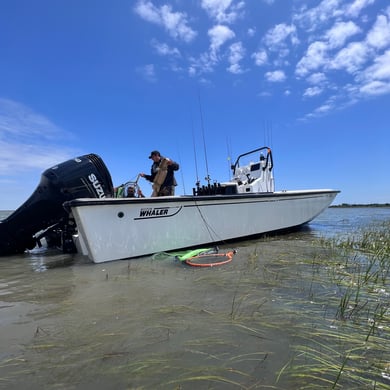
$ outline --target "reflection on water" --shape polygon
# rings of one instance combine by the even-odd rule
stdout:
[[[209,268],[195,268],[187,266],[168,256],[155,258],[151,257],[94,265],[79,255],[66,255],[53,251],[35,250],[28,254],[0,259],[0,387],[11,389],[27,388],[84,389],[128,388],[147,389],[229,389],[274,387],[279,389],[296,388],[282,378],[276,383],[277,374],[291,357],[290,347],[294,341],[294,325],[300,321],[298,303],[293,312],[291,305],[295,298],[306,294],[299,281],[305,261],[310,263],[314,250],[314,238],[329,234],[346,233],[377,218],[390,218],[390,209],[329,209],[306,228],[296,233],[237,243],[237,253],[232,262],[221,267]],[[286,295],[290,303],[287,308]]]

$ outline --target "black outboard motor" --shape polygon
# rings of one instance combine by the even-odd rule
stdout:
[[[4,220],[0,222],[0,256],[22,253],[27,249],[33,249],[39,241],[34,235],[43,230],[55,226],[65,227],[68,222],[68,214],[63,207],[63,202],[78,198],[101,198],[113,196],[113,186],[111,176],[102,159],[97,154],[88,154],[67,161],[48,169],[42,174],[40,183],[34,192],[26,202]]]

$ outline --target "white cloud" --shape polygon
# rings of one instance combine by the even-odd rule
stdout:
[[[213,72],[214,68],[217,63],[217,57],[216,59],[214,55],[211,59],[210,53],[207,52],[203,53],[198,57],[191,57],[189,58],[190,64],[188,68],[188,72],[191,77],[205,73],[209,73]]]
[[[359,41],[347,42],[352,36],[363,33],[362,28],[351,21],[344,22],[339,20],[321,36],[317,36],[317,40],[310,44],[305,54],[296,65],[296,73],[297,77],[307,76],[307,81],[320,89],[307,88],[303,95],[307,97],[317,95],[319,91],[330,87],[330,81],[326,81],[328,71],[345,71],[354,77],[355,84],[350,83],[350,79],[338,78],[338,85],[333,84],[333,89],[337,88],[338,92],[332,103],[327,103],[313,112],[316,116],[327,112],[332,108],[338,108],[355,103],[366,96],[389,94],[390,75],[390,56],[387,52],[380,54],[380,51],[390,46],[390,5],[385,11],[377,15],[376,19],[371,28],[366,31],[366,36]],[[355,1],[348,9],[344,6],[338,10],[334,9],[332,15],[338,15],[339,18],[352,15],[356,16],[368,5],[373,4],[371,0],[366,1]],[[330,4],[332,0],[320,3],[324,6]],[[311,11],[309,10],[306,15],[312,15]],[[330,12],[329,8],[323,7]],[[337,105],[333,104],[337,100]],[[344,12],[340,14],[340,10]]]
[[[0,138],[8,139],[13,137],[14,135],[31,139],[38,136],[46,140],[54,139],[61,135],[64,136],[61,130],[47,118],[42,115],[35,112],[28,107],[20,103],[8,99],[0,98]]]
[[[247,33],[249,37],[251,37],[255,36],[256,32],[256,28],[254,27],[252,28],[248,28]]]
[[[303,96],[306,97],[312,97],[321,94],[323,91],[323,89],[317,86],[313,87],[310,87],[305,90]]]
[[[368,55],[368,51],[366,45],[360,42],[353,42],[344,47],[347,40],[352,36],[362,31],[355,23],[351,22],[337,22],[328,30],[323,35],[322,40],[318,40],[310,44],[305,54],[296,65],[296,74],[300,77],[308,75],[310,72],[325,69],[344,69],[351,73],[355,72],[361,66],[367,61]],[[333,50],[343,47],[339,52]]]
[[[162,24],[161,17],[159,10],[149,1],[144,1],[140,0],[137,4],[134,9],[137,14],[145,20],[152,23],[158,24]]]
[[[367,43],[371,46],[377,49],[382,49],[390,45],[390,20],[389,22],[390,6],[387,11],[389,15],[378,15],[375,23],[373,27],[369,32],[366,39]]]
[[[327,60],[327,53],[328,47],[323,41],[317,41],[310,44],[305,55],[298,63],[296,67],[296,74],[299,76],[303,76],[307,75],[311,71],[316,70],[322,67]]]
[[[359,17],[363,9],[364,9],[370,5],[375,3],[375,0],[355,0],[352,2],[347,2],[343,0],[322,0],[316,7],[309,8],[306,4],[293,14],[293,21],[299,24],[307,32],[311,32],[320,30],[325,26],[344,19],[349,18],[355,19]]]
[[[243,71],[240,65],[241,64],[236,63],[232,63],[227,69],[227,71],[233,74],[239,74],[243,73]]]
[[[216,25],[208,31],[208,34],[210,38],[211,43],[210,44],[210,54],[211,58],[215,58],[216,59],[218,52],[221,46],[227,41],[234,38],[235,36],[234,32],[228,27],[223,25]]]
[[[293,25],[288,25],[283,23],[277,25],[271,29],[267,32],[264,38],[264,43],[267,47],[267,48],[271,50],[276,51],[286,46],[286,41],[289,37],[292,44],[295,45],[299,42],[296,33],[296,27]]]
[[[145,79],[146,80],[150,82],[154,82],[157,81],[157,78],[155,70],[154,64],[148,64],[144,66],[137,69],[138,73],[142,75]]]
[[[299,77],[308,75],[310,72],[322,69],[342,69],[346,70],[350,73],[356,72],[368,59],[370,54],[370,50],[364,42],[352,42],[342,49],[335,53],[331,53],[331,49],[340,45],[340,41],[333,33],[331,40],[332,43],[321,41],[317,41],[310,44],[305,54],[297,64],[296,69],[296,73]],[[345,38],[339,38],[342,40]]]
[[[280,70],[275,70],[277,71],[267,72],[265,75],[266,79],[271,82],[282,82],[286,80],[286,76],[284,72]]]
[[[296,27],[285,23],[281,23],[274,26],[267,31],[261,42],[262,46],[266,48],[267,52],[262,48],[251,56],[255,59],[255,63],[257,66],[261,66],[267,63],[272,63],[274,67],[279,68],[285,67],[289,65],[289,61],[287,58],[292,50],[299,44]]]
[[[139,0],[134,8],[134,10],[140,17],[149,22],[164,27],[173,38],[187,42],[191,42],[196,37],[197,33],[187,25],[188,23],[186,13],[172,12],[171,6],[165,5],[158,7],[154,6],[151,1],[143,0]]]
[[[370,96],[389,94],[390,92],[390,82],[386,82],[375,80],[363,85],[360,89],[360,92],[365,95],[372,95]]]
[[[14,175],[18,173],[36,169],[42,170],[50,167],[57,163],[65,161],[79,154],[79,151],[64,147],[64,139],[72,139],[72,135],[64,131],[54,124],[46,117],[32,110],[32,109],[21,103],[0,97],[0,174],[5,175]]]
[[[34,145],[23,142],[23,140],[19,140],[19,142],[12,142],[0,141],[0,148],[2,151],[0,158],[0,175],[14,175],[20,172],[25,172],[31,170],[44,170],[51,167],[56,164],[63,162],[74,157],[79,153],[73,153],[69,150],[64,149],[60,144],[56,146],[39,143]]]
[[[374,3],[375,0],[356,0],[351,4],[346,5],[346,12],[345,10],[346,15],[355,18],[357,18],[362,10],[366,7]]]
[[[344,45],[347,40],[352,36],[360,32],[361,30],[356,24],[351,21],[347,22],[339,22],[335,23],[333,27],[325,33],[324,37],[328,40],[330,48],[338,48]]]
[[[323,84],[327,79],[324,73],[312,73],[307,79],[307,81],[311,84]]]
[[[369,95],[388,93],[388,82],[386,61],[390,61],[384,54],[390,47],[390,6],[374,7],[375,0],[315,0],[316,5],[311,7],[309,2],[294,2],[293,6],[295,10],[291,21],[279,19],[278,24],[271,24],[273,19],[265,20],[261,26],[248,17],[249,24],[239,24],[248,15],[251,5],[240,0],[202,0],[198,2],[191,2],[191,7],[202,8],[200,13],[191,13],[191,23],[200,22],[202,17],[211,19],[214,24],[200,23],[208,31],[199,31],[200,39],[189,50],[194,50],[189,56],[185,56],[186,52],[179,46],[153,40],[152,44],[157,53],[168,58],[170,69],[174,71],[187,69],[190,76],[204,77],[205,73],[212,73],[219,65],[232,74],[240,74],[250,71],[250,67],[265,67],[265,80],[274,83],[283,83],[294,68],[300,90],[296,91],[285,88],[286,93],[300,94],[306,98],[318,96],[326,101],[312,113],[319,115],[355,102]],[[173,38],[189,41],[196,37],[196,32],[190,28],[189,12],[174,12],[167,3],[150,0],[137,0],[135,10],[143,19],[166,29]],[[157,80],[153,65],[142,69],[145,76],[151,81]],[[254,38],[265,27],[265,35],[256,42]],[[207,32],[209,39],[209,47],[203,38]],[[335,94],[331,100],[328,96],[330,92]],[[186,28],[193,32],[186,35]],[[180,25],[186,27],[182,30],[178,29]],[[252,50],[257,43],[258,50]],[[298,11],[297,4],[302,5]]]
[[[260,50],[257,52],[253,53],[251,57],[255,60],[255,64],[258,66],[261,66],[267,63],[268,58],[267,54],[265,50]]]
[[[390,50],[387,50],[384,54],[380,56],[375,59],[374,64],[368,67],[362,72],[358,75],[357,80],[361,85],[360,92],[367,95],[379,95],[384,94],[390,92]]]
[[[329,65],[329,69],[344,69],[350,73],[354,73],[361,68],[366,63],[369,56],[369,50],[365,44],[360,42],[354,42],[349,44],[344,48],[339,51]]]
[[[376,58],[373,65],[367,68],[365,72],[368,75],[373,78],[383,80],[389,80],[390,82],[390,50],[387,50],[384,54]]]
[[[228,23],[226,24],[232,23],[241,16],[243,7],[244,7],[244,2],[240,1],[236,4],[234,4],[233,0],[202,0],[201,7],[206,11],[208,15],[218,23]]]
[[[314,111],[317,113],[324,113],[329,111],[335,108],[334,107],[332,104],[323,104],[323,105],[319,107]]]
[[[214,71],[215,66],[221,61],[219,54],[221,47],[228,41],[235,37],[235,33],[228,27],[224,25],[216,25],[207,31],[210,39],[210,43],[209,50],[201,54],[197,57],[193,56],[189,57],[190,64],[188,68],[189,75],[192,77],[206,73],[210,73]],[[238,73],[243,72],[238,64],[244,54],[244,49],[241,43],[238,45],[232,45],[229,49],[228,60],[230,64],[228,71],[232,73]]]
[[[159,42],[156,40],[152,40],[151,44],[154,47],[158,54],[162,55],[163,56],[167,56],[180,57],[180,51],[176,48],[170,47],[168,44]]]
[[[245,50],[241,42],[239,42],[232,44],[229,48],[229,55],[228,60],[230,64],[231,65],[227,68],[230,73],[237,74],[243,73],[243,71],[239,63],[243,59],[245,54]]]
[[[293,20],[297,23],[308,32],[314,31],[320,28],[325,24],[328,24],[330,20],[332,20],[341,14],[340,6],[341,4],[341,0],[322,0],[318,6],[308,9],[306,5],[293,15]]]
[[[192,77],[196,76],[197,72],[197,69],[195,65],[193,64],[191,64],[188,68],[188,73],[190,77]]]

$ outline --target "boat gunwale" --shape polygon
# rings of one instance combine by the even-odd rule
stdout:
[[[67,209],[75,207],[111,205],[122,204],[130,204],[134,202],[143,204],[154,203],[171,203],[184,202],[182,203],[212,201],[214,202],[225,200],[246,200],[264,198],[270,198],[276,200],[275,198],[284,198],[286,197],[299,198],[303,196],[314,195],[336,194],[340,193],[340,190],[326,189],[319,189],[317,190],[292,190],[257,193],[244,193],[224,195],[219,194],[215,195],[206,195],[202,196],[194,195],[182,195],[176,196],[156,197],[134,198],[77,198],[64,202],[63,206]]]

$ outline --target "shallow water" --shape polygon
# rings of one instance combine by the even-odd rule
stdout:
[[[359,208],[343,209],[333,208],[328,210],[299,232],[242,242],[221,248],[238,250],[232,262],[221,267],[201,268],[187,266],[169,256],[148,257],[102,264],[92,264],[79,255],[64,255],[55,251],[35,250],[31,253],[0,259],[0,388],[15,389],[23,388],[36,389],[157,389],[225,389],[258,388],[299,389],[299,384],[292,384],[283,376],[277,381],[277,374],[292,356],[291,346],[296,336],[293,326],[299,319],[299,313],[292,315],[291,306],[287,307],[285,297],[289,295],[291,301],[303,294],[299,279],[303,260],[311,259],[315,250],[315,238],[340,234],[353,234],[358,226],[364,226],[372,221],[390,219],[390,208]]]

